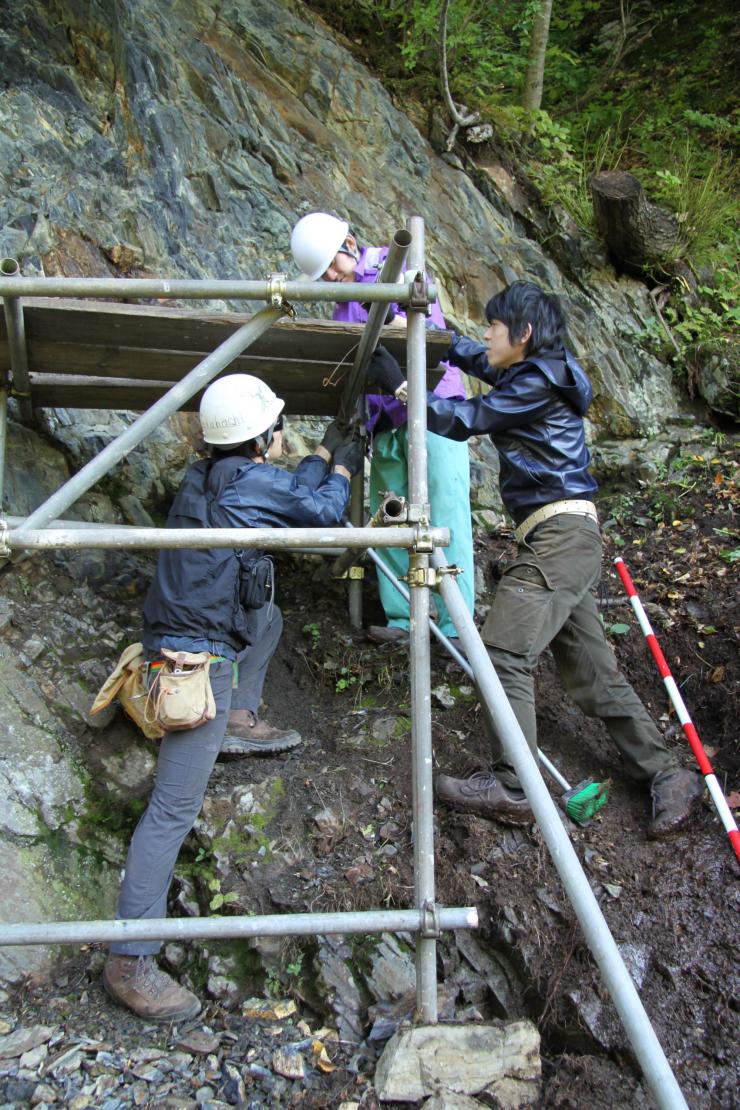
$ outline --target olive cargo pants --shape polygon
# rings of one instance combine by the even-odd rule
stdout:
[[[539,656],[549,645],[567,691],[586,716],[602,718],[623,759],[627,771],[634,780],[648,781],[656,774],[678,765],[638,696],[620,672],[598,612],[594,595],[600,576],[602,546],[598,525],[594,520],[571,513],[554,516],[536,527],[519,547],[516,558],[505,570],[481,633],[494,666],[531,750],[536,754],[537,740],[534,692],[534,672]],[[516,781],[506,763],[499,740],[489,728],[494,765],[504,769],[503,781],[514,786]]]

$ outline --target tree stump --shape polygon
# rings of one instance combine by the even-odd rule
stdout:
[[[660,268],[680,242],[680,226],[676,217],[648,200],[639,181],[631,174],[621,171],[603,171],[592,176],[590,183],[596,224],[614,257],[626,271],[638,274]]]

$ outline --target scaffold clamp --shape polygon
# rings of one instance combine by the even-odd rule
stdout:
[[[429,312],[430,295],[429,294],[429,286],[422,272],[417,272],[410,284],[409,297],[408,303],[406,307],[408,312],[422,312],[426,314]]]
[[[268,286],[268,299],[272,307],[278,308],[282,308],[286,314],[293,318],[297,315],[294,308],[285,298],[285,294],[287,278],[287,274],[283,272],[275,272],[267,274]]]
[[[437,906],[433,900],[427,899],[422,906],[422,922],[420,930],[421,937],[428,939],[438,939],[441,935],[439,911]]]
[[[7,542],[7,538],[9,534],[9,528],[7,522],[4,518],[0,518],[0,557],[5,558],[10,558],[12,551]]]
[[[431,553],[434,549],[430,527],[428,521],[424,521],[415,528],[415,532],[413,548],[416,553]]]

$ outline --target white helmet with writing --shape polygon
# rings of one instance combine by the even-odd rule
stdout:
[[[230,446],[253,440],[271,431],[285,404],[267,385],[255,376],[244,374],[226,375],[211,383],[202,396],[199,413],[204,439],[207,443],[218,446]]]

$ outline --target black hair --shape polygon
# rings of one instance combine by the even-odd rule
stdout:
[[[511,343],[517,344],[525,333],[527,325],[531,325],[532,333],[523,352],[527,355],[543,350],[557,349],[565,344],[566,321],[558,299],[554,296],[546,293],[535,282],[515,281],[490,299],[484,312],[489,323],[498,320],[506,325]]]

